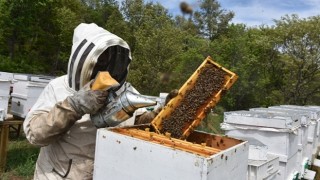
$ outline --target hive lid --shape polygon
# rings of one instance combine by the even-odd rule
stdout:
[[[4,82],[5,83],[6,82],[10,82],[10,80],[6,79],[1,79],[0,77],[0,82]]]
[[[293,115],[298,117],[299,118],[302,125],[305,125],[309,123],[310,122],[310,118],[309,113],[306,112],[294,111],[286,109],[280,109],[264,108],[252,108],[248,110],[250,111],[263,112],[267,112],[271,113],[278,114],[286,116],[290,116],[293,117]]]
[[[185,139],[192,132],[194,128],[198,126],[203,119],[210,110],[211,108],[215,107],[223,94],[227,90],[234,84],[238,77],[236,74],[226,69],[213,61],[211,57],[207,57],[204,61],[179,90],[179,92],[177,96],[169,101],[169,102],[151,123],[157,133],[161,133],[163,134],[167,132],[171,133],[171,136],[176,138]]]
[[[47,83],[48,83],[56,77],[48,76],[43,76],[37,75],[35,76],[30,76],[30,81],[38,82]]]
[[[1,72],[0,70],[0,79],[2,79],[11,80],[9,81],[13,80],[13,74],[11,73],[5,72]]]
[[[320,118],[320,111],[316,109],[312,108],[305,107],[301,106],[282,105],[280,106],[272,106],[268,108],[273,109],[275,109],[290,110],[294,112],[307,113],[309,113],[309,115],[311,119],[312,120],[316,120]]]
[[[15,80],[22,80],[26,81],[30,80],[30,75],[26,74],[14,74],[13,76]]]
[[[297,115],[291,114],[293,115],[288,115],[276,113],[266,112],[250,111],[246,111],[242,110],[244,111],[233,111],[225,112],[224,115],[224,122],[227,123],[235,124],[252,126],[261,127],[277,128],[284,129],[290,129],[301,125],[301,121],[299,117]]]

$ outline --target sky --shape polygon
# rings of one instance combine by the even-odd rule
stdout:
[[[217,0],[220,4],[222,9],[229,11],[233,11],[235,13],[235,17],[233,18],[232,22],[237,23],[241,23],[245,24],[249,26],[258,26],[263,24],[268,25],[274,25],[273,19],[279,20],[283,16],[287,14],[297,14],[301,18],[306,18],[312,16],[320,15],[320,0]],[[158,2],[167,8],[172,15],[181,15],[179,5],[182,0],[150,0],[148,1]],[[199,7],[199,3],[198,0],[184,0],[188,3],[193,6],[194,9]]]

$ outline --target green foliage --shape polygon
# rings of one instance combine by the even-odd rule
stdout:
[[[208,38],[212,40],[218,37],[223,34],[226,30],[230,21],[231,21],[234,16],[234,12],[228,12],[222,9],[221,10],[221,6],[219,2],[215,0],[202,0],[200,6],[200,10],[195,12],[194,17],[195,22],[199,29],[199,31],[203,36]]]
[[[30,60],[26,59],[23,59],[19,61],[13,61],[8,57],[4,56],[0,56],[0,69],[1,71],[19,73],[40,74],[41,74],[46,71],[45,66],[45,65],[40,62]]]
[[[142,93],[156,95],[162,92],[166,92],[170,91],[170,77],[173,69],[178,62],[177,57],[182,50],[182,46],[181,46],[183,38],[181,30],[175,27],[173,22],[167,13],[167,11],[161,5],[150,3],[145,4],[141,1],[139,1],[138,6],[133,6],[127,3],[127,18],[132,21],[129,21],[130,26],[136,30],[133,32],[134,38],[134,46],[137,50],[133,51],[133,61],[130,67],[129,81]],[[141,16],[141,19],[136,19],[136,16]],[[140,9],[144,10],[142,15]]]
[[[28,141],[24,138],[20,137],[22,138],[15,139],[11,138],[9,145],[7,157],[6,169],[6,173],[4,173],[0,175],[0,179],[15,179],[15,177],[19,178],[20,179],[32,179],[35,167],[35,163],[37,159],[39,151],[39,147],[37,147],[30,145]]]
[[[313,97],[319,97],[320,89],[319,79],[320,75],[320,45],[319,47],[320,41],[319,35],[320,27],[320,16],[310,17],[307,19],[301,19],[296,15],[288,16],[288,15],[276,21],[276,27],[274,30],[275,37],[277,38],[277,42],[276,46],[281,53],[280,60],[284,63],[283,69],[284,73],[282,77],[285,82],[281,88],[282,92],[283,92],[285,101],[291,104],[295,104],[304,105],[310,103],[318,103],[319,99]]]
[[[200,0],[200,9],[194,13],[192,18],[187,19],[179,15],[174,17],[160,4],[142,0],[123,0],[120,7],[117,0],[86,0],[54,1],[50,0],[32,1],[8,1],[0,0],[0,71],[55,75],[65,74],[72,44],[73,29],[81,22],[89,23],[93,22],[126,40],[131,48],[133,60],[130,69],[128,80],[142,93],[152,95],[157,95],[161,92],[168,92],[172,89],[180,87],[208,55],[221,65],[233,71],[239,75],[238,81],[222,99],[219,105],[223,106],[226,110],[245,109],[260,106],[267,106],[275,104],[318,104],[320,95],[319,75],[320,39],[318,33],[320,29],[319,16],[301,19],[295,15],[283,17],[275,21],[276,25],[272,27],[265,26],[249,28],[242,24],[229,24],[234,16],[233,12],[222,9],[218,1],[214,0]]]

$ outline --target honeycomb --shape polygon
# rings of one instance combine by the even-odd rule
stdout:
[[[181,139],[185,139],[192,132],[195,127],[197,127],[211,109],[216,105],[224,91],[229,89],[237,79],[237,75],[214,62],[209,56],[199,67],[184,85],[179,90],[179,94],[169,102],[151,123],[156,132],[163,134],[170,133],[171,137]]]

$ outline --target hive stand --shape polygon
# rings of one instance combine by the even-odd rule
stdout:
[[[4,172],[6,163],[7,151],[8,146],[9,138],[10,127],[14,129],[16,132],[18,137],[19,137],[22,124],[23,124],[23,120],[18,120],[11,118],[9,118],[4,121],[0,121],[0,173]],[[19,126],[17,128],[13,127],[15,126]]]

